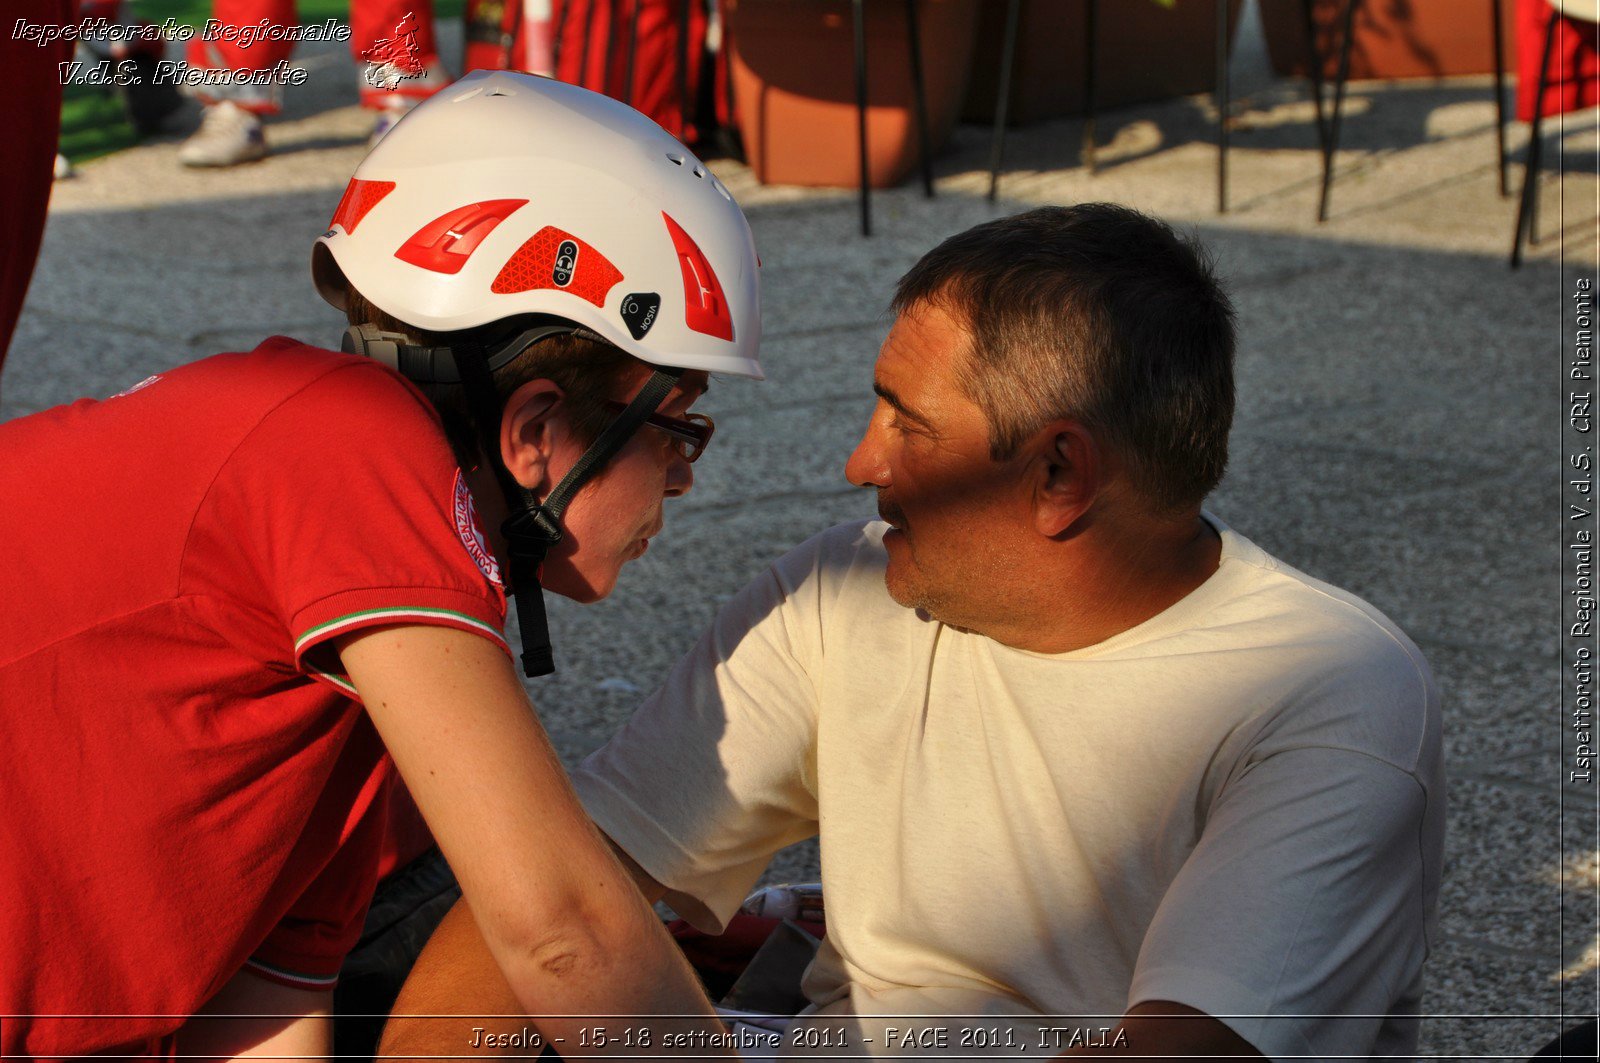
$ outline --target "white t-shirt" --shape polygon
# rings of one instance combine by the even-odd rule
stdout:
[[[1220,567],[1200,588],[1149,621],[1092,647],[1053,656],[1018,650],[928,619],[887,596],[881,522],[837,526],[790,552],[740,593],[624,729],[575,773],[577,789],[600,827],[669,890],[668,903],[704,930],[719,931],[779,847],[819,833],[829,934],[804,983],[818,1010],[850,1024],[853,1052],[884,1052],[883,1029],[904,1014],[996,1016],[953,1023],[952,1053],[969,1028],[1007,1027],[1016,1046],[1036,1052],[1071,1046],[1044,1026],[1097,1032],[1140,1001],[1174,1001],[1220,1017],[1267,1056],[1409,1053],[1417,1042],[1423,962],[1434,930],[1444,825],[1438,696],[1421,653],[1391,622],[1362,601],[1283,565],[1209,516],[1222,538]]]

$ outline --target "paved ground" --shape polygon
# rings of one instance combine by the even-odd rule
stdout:
[[[893,279],[938,238],[996,214],[1043,203],[1115,199],[1196,228],[1215,253],[1240,308],[1239,411],[1231,470],[1212,508],[1276,555],[1371,600],[1417,638],[1445,690],[1451,807],[1441,941],[1432,962],[1424,1051],[1444,1059],[1525,1056],[1568,1016],[1596,1013],[1595,787],[1566,786],[1562,633],[1565,370],[1573,322],[1562,314],[1579,279],[1595,277],[1597,194],[1595,112],[1550,131],[1547,151],[1565,150],[1566,177],[1544,188],[1546,240],[1519,274],[1504,267],[1514,208],[1495,194],[1493,112],[1486,79],[1354,86],[1331,220],[1313,223],[1318,161],[1303,87],[1269,78],[1247,40],[1237,62],[1244,100],[1233,160],[1233,212],[1215,214],[1210,102],[1200,97],[1103,115],[1101,171],[1091,178],[1078,160],[1079,125],[1068,120],[1017,132],[999,205],[985,203],[986,130],[964,126],[940,163],[937,199],[909,187],[875,197],[878,236],[860,239],[850,193],[759,187],[739,164],[714,165],[749,213],[765,264],[768,382],[719,384],[706,403],[721,428],[691,496],[671,507],[670,531],[600,608],[553,610],[563,670],[533,694],[564,755],[578,757],[610,733],[725,598],[763,563],[827,523],[871,513],[871,499],[845,484],[840,470],[868,412],[870,369]],[[175,137],[93,163],[56,190],[44,252],[6,372],[0,416],[16,416],[84,394],[103,396],[182,360],[252,344],[275,331],[331,345],[342,327],[307,281],[307,255],[361,154],[367,118],[354,107],[355,73],[338,49],[310,53],[314,76],[272,131],[278,153],[261,164],[226,173],[186,173],[175,164]],[[815,873],[815,852],[803,847],[781,858],[780,875]]]

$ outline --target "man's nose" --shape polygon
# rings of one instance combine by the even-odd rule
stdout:
[[[876,416],[868,424],[864,434],[847,461],[845,471],[846,479],[857,487],[889,487],[889,473]]]

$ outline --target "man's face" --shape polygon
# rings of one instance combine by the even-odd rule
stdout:
[[[546,559],[542,582],[547,589],[580,602],[593,602],[610,594],[625,563],[645,554],[650,538],[662,529],[664,499],[686,494],[693,485],[693,471],[668,435],[646,423],[603,469],[577,492],[563,519],[564,537]],[[681,419],[706,389],[708,381],[705,371],[685,372],[657,411]],[[567,433],[551,462],[551,483],[558,482],[587,448]],[[622,403],[631,400],[649,379],[650,371],[640,368],[613,397]]]
[[[990,458],[987,417],[959,386],[955,372],[969,344],[969,333],[949,315],[935,307],[921,304],[900,315],[883,345],[874,370],[874,390],[879,398],[865,434],[848,461],[845,475],[856,486],[877,488],[879,513],[892,527],[883,540],[888,554],[887,589],[895,601],[957,626],[980,630],[1004,608],[1005,578],[1014,576],[1005,545],[1025,511],[1026,497],[1011,463],[997,463]]]

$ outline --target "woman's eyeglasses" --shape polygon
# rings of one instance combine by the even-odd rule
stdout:
[[[715,426],[710,416],[692,413],[680,418],[653,412],[643,423],[669,436],[677,453],[687,462],[693,463],[701,456],[713,435]],[[627,403],[611,399],[606,405],[614,412],[619,413],[627,409]]]

